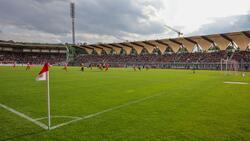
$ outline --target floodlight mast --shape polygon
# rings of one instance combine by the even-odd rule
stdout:
[[[183,37],[184,34],[181,32],[167,25],[164,25],[164,27],[173,31],[177,33],[178,35],[178,37]]]
[[[73,1],[70,3],[70,14],[72,21],[72,44],[75,45],[75,5]]]

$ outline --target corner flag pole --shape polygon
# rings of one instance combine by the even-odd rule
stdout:
[[[48,129],[49,131],[51,126],[51,122],[50,109],[50,92],[49,79],[49,72],[48,70],[46,77],[47,75],[47,94],[48,102],[47,100],[48,104]]]
[[[47,103],[48,101],[47,107],[48,105],[48,130],[50,130],[51,124],[50,104],[50,93],[49,78],[49,64],[47,63],[45,63],[42,69],[39,73],[37,77],[36,76],[36,81],[46,81],[47,83],[47,96],[48,100]]]

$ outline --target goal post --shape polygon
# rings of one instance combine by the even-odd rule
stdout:
[[[239,62],[235,60],[225,59],[221,59],[220,66],[221,66],[221,70],[222,72],[226,72],[227,73],[232,72],[236,73],[239,72],[240,67]]]

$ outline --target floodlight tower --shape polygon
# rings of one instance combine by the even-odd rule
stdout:
[[[72,21],[72,44],[75,45],[75,5],[73,1],[70,3],[70,13]]]

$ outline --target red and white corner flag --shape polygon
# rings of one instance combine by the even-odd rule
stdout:
[[[49,70],[49,66],[47,62],[43,67],[42,70],[41,70],[36,78],[37,81],[43,81],[47,80],[47,75]]]
[[[40,70],[39,74],[36,79],[38,81],[47,81],[47,91],[48,105],[47,104],[48,108],[48,130],[50,130],[51,125],[51,121],[50,106],[50,93],[49,78],[49,65],[47,62],[43,67],[41,71]]]

